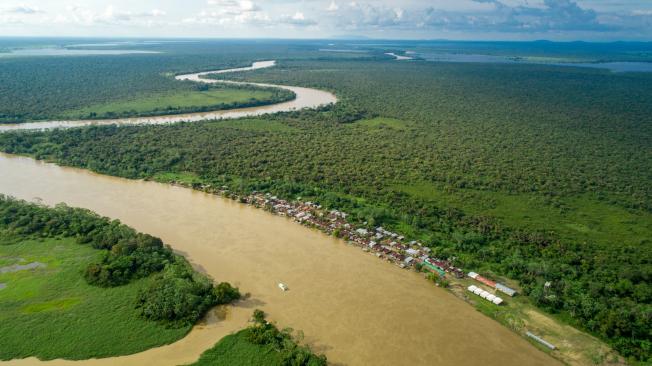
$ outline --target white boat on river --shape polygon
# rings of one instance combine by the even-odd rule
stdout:
[[[517,335],[445,291],[433,286],[416,272],[403,270],[367,255],[337,239],[258,209],[217,196],[156,182],[118,178],[0,153],[0,193],[29,200],[38,195],[44,204],[53,205],[60,202],[89,209],[161,238],[213,278],[233,283],[251,297],[230,307],[225,319],[208,318],[179,342],[130,355],[103,359],[42,361],[33,357],[18,360],[0,361],[0,365],[49,366],[155,365],[167,366],[192,363],[219,339],[247,326],[252,309],[260,308],[279,324],[301,330],[310,336],[310,344],[326,354],[332,363],[351,365],[482,365],[486,366],[555,365],[559,363]],[[314,89],[286,86],[275,86],[293,91],[297,96],[296,100],[263,107],[185,115],[97,121],[54,121],[0,126],[0,130],[65,128],[107,124],[156,124],[217,118],[236,118],[317,106],[337,102],[334,94]],[[269,285],[270,278],[283,278],[302,290],[289,296],[284,295]],[[209,82],[198,73],[178,77]],[[283,292],[289,288],[283,283],[277,283]]]
[[[225,319],[211,319],[194,328],[186,338],[172,344],[121,357],[77,361],[67,360],[40,361],[35,358],[7,361],[0,361],[0,365],[42,366],[155,365],[168,366],[191,363],[223,337],[247,326],[253,309],[262,309],[276,324],[301,330],[310,337],[308,341],[326,354],[330,362],[349,365],[424,365],[543,366],[561,364],[527,341],[444,290],[433,285],[416,272],[404,270],[368,255],[340,240],[276,215],[214,195],[150,181],[132,180],[96,174],[85,170],[59,166],[25,157],[0,154],[0,193],[31,201],[36,195],[49,206],[63,201],[72,206],[87,208],[160,238],[215,280],[231,282],[250,295],[248,299],[229,307]],[[288,284],[301,291],[279,291],[269,279]]]

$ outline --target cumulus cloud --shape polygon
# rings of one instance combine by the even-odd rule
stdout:
[[[510,5],[502,0],[471,0],[475,3],[492,5],[483,10],[472,12],[457,10],[443,10],[432,5],[420,8],[404,8],[354,2],[335,11],[335,20],[337,24],[348,29],[370,29],[385,28],[484,32],[523,33],[567,31],[607,31],[619,28],[618,21],[605,22],[595,10],[582,8],[573,0],[543,0],[541,4],[530,5],[526,2],[519,5]]]
[[[135,14],[136,17],[159,17],[167,15],[167,12],[159,9],[152,9],[154,10],[138,13]]]
[[[121,26],[124,30],[131,26],[160,26],[162,34],[177,30],[173,28],[184,23],[186,34],[214,35],[213,29],[220,29],[226,35],[231,27],[241,36],[296,36],[288,29],[307,28],[301,35],[318,37],[343,32],[371,35],[380,32],[389,37],[440,37],[448,34],[502,38],[502,34],[511,39],[536,37],[569,39],[576,35],[593,35],[589,38],[607,39],[622,38],[643,38],[652,36],[652,11],[645,1],[618,6],[594,5],[588,0],[305,0],[301,1],[279,0],[205,0],[183,4],[164,2],[167,8],[143,11],[137,1],[132,5],[117,1],[115,7],[96,2],[77,0],[62,2],[50,2],[46,0],[0,0],[0,30],[4,24],[20,24],[25,30],[32,29],[21,25],[39,26],[44,29],[53,24],[68,25],[69,34],[76,31],[72,25],[99,26],[101,30],[109,26]],[[26,5],[22,2],[42,5],[47,12],[31,5]],[[87,5],[66,7],[66,3],[74,5],[76,1]],[[190,25],[204,25],[195,28]]]
[[[18,6],[8,7],[4,8],[0,8],[0,13],[9,14],[25,14],[27,15],[32,14],[36,14],[45,13],[44,11],[37,7],[35,7],[27,5],[20,5]]]
[[[507,9],[509,19],[524,29],[542,31],[557,30],[595,30],[600,31],[610,29],[608,25],[602,24],[598,19],[597,13],[594,10],[581,8],[576,2],[569,0],[544,0],[545,8],[539,8],[522,6]]]
[[[268,14],[264,13],[259,5],[249,0],[207,0],[208,8],[203,10],[196,15],[192,17],[185,18],[182,22],[192,24],[217,24],[221,25],[236,24],[246,24],[256,22],[260,24],[267,23],[270,19]]]
[[[19,5],[17,6],[10,6],[0,7],[0,24],[14,25],[25,24],[32,22],[37,22],[44,19],[46,12],[37,7],[26,5]]]
[[[652,16],[652,10],[645,10],[637,9],[632,11],[632,15],[637,16]]]
[[[277,23],[286,24],[297,26],[308,26],[317,25],[317,21],[310,19],[306,18],[303,12],[297,12],[293,15],[284,15],[280,17],[277,21]]]
[[[68,7],[68,17],[61,17],[59,22],[70,22],[82,25],[90,26],[97,25],[118,25],[122,24],[145,25],[152,25],[152,19],[166,15],[166,12],[159,9],[155,9],[143,12],[118,11],[113,6],[109,5],[102,11],[97,11],[81,6],[72,6]]]
[[[404,14],[404,10],[398,7],[390,7],[382,5],[373,5],[369,3],[350,2],[347,6],[340,9],[337,13],[337,21],[339,25],[349,29],[379,28],[384,27],[391,27],[398,26],[405,22]]]
[[[239,14],[245,12],[255,12],[261,10],[259,6],[251,1],[247,0],[208,0],[207,4],[227,14]]]
[[[306,16],[304,12],[298,11],[288,14],[271,14],[267,12],[258,4],[248,0],[209,0],[205,3],[209,6],[194,16],[186,18],[182,21],[187,24],[220,25],[220,26],[247,25],[261,27],[273,27],[279,25],[287,25],[299,27],[304,27],[316,25],[317,21]]]

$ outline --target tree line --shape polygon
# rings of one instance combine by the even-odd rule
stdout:
[[[193,270],[189,263],[182,257],[174,254],[171,248],[165,245],[160,239],[147,234],[140,233],[116,220],[111,220],[84,209],[73,208],[60,204],[52,208],[23,201],[0,195],[0,232],[9,244],[32,238],[51,238],[70,237],[75,239],[79,245],[89,245],[104,252],[100,261],[88,264],[83,274],[89,284],[102,287],[110,287],[123,285],[139,278],[155,276],[154,280],[139,295],[134,304],[143,317],[173,326],[183,326],[195,324],[212,306],[233,302],[241,297],[238,289],[225,282],[219,283],[216,287],[209,278]]]
[[[607,341],[626,357],[644,361],[652,358],[652,253],[648,234],[652,202],[652,123],[650,75],[613,74],[602,71],[534,65],[481,65],[385,61],[299,60],[281,62],[279,67],[231,77],[256,81],[308,86],[335,91],[340,103],[314,111],[298,111],[250,121],[258,126],[267,121],[286,126],[283,130],[250,129],[224,121],[165,126],[95,127],[63,131],[1,134],[0,149],[125,178],[151,178],[160,173],[194,173],[202,183],[244,194],[254,191],[270,192],[283,197],[309,199],[348,212],[355,221],[386,227],[427,243],[438,257],[455,258],[457,265],[516,279],[532,302]],[[512,210],[525,213],[509,225],[494,213],[494,195],[513,195]],[[568,231],[569,214],[577,214],[604,227],[597,228],[610,235],[591,235],[591,227]],[[559,221],[541,221],[529,204],[536,201],[561,216]],[[397,119],[394,125],[367,126],[365,119],[381,116]],[[480,207],[472,213],[444,200],[449,196],[461,197],[467,206]],[[599,215],[611,210],[631,215],[631,223],[613,213],[603,225]]]

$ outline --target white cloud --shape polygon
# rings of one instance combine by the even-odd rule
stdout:
[[[400,8],[393,8],[382,5],[374,5],[370,3],[360,3],[353,1],[348,6],[337,11],[336,17],[336,21],[339,25],[349,29],[353,29],[376,28],[397,26],[403,22],[404,14],[404,10]]]
[[[34,14],[45,13],[44,11],[37,7],[32,6],[28,5],[19,5],[17,6],[16,6],[0,8],[0,13],[9,14],[27,14],[25,15]]]
[[[256,3],[248,0],[208,0],[206,8],[195,15],[183,19],[183,24],[213,25],[217,25],[227,28],[231,26],[238,27],[239,30],[246,26],[254,28],[274,28],[278,26],[307,27],[317,25],[317,21],[307,16],[305,12],[300,10],[295,10],[291,12],[282,13],[277,9],[272,9],[271,13],[266,11]]]
[[[138,13],[135,14],[136,17],[161,17],[167,15],[167,12],[159,9],[152,9],[154,10]]]
[[[652,10],[642,10],[638,9],[632,11],[632,15],[637,16],[652,16]]]
[[[344,33],[377,36],[382,32],[388,38],[444,38],[454,33],[456,38],[498,38],[519,39],[534,38],[571,39],[576,36],[580,39],[650,39],[652,35],[652,11],[647,4],[650,0],[378,0],[200,0],[196,1],[118,0],[0,0],[0,34],[11,35],[45,34],[60,35],[79,35],[78,25],[84,25],[84,35],[157,35],[269,37],[323,37]],[[300,33],[292,30],[300,27],[305,28]],[[179,30],[179,24],[189,24]]]
[[[253,2],[248,0],[208,0],[207,3],[210,7],[216,11],[222,12],[226,14],[239,14],[247,12],[256,12],[261,10],[259,6]]]
[[[257,23],[262,25],[268,23],[270,18],[269,15],[261,11],[261,7],[249,0],[208,0],[207,3],[209,7],[194,16],[183,19],[183,22],[187,24],[214,24],[221,25]]]
[[[134,13],[129,11],[121,11],[115,10],[114,6],[110,5],[98,12],[88,8],[80,6],[72,6],[68,7],[67,17],[59,15],[58,22],[68,22],[87,26],[102,25],[125,25],[148,26],[153,24],[151,19],[162,17],[166,15],[165,11],[158,9]]]
[[[303,12],[296,11],[295,14],[290,16],[288,15],[281,16],[277,21],[277,23],[287,24],[297,26],[308,26],[317,25],[317,22],[314,20],[306,18]]]
[[[34,23],[44,20],[46,12],[37,7],[28,5],[19,5],[15,6],[10,6],[0,7],[0,24],[15,25]]]

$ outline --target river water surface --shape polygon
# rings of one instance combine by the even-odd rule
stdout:
[[[19,130],[41,130],[57,128],[69,128],[93,125],[127,125],[166,124],[180,122],[193,122],[214,119],[224,119],[259,116],[265,114],[313,108],[337,102],[337,98],[330,92],[310,88],[259,83],[237,82],[202,78],[208,74],[220,74],[253,70],[275,66],[276,61],[262,61],[254,63],[249,67],[211,71],[191,74],[179,75],[174,78],[178,80],[187,80],[205,83],[218,83],[236,85],[247,85],[278,88],[291,91],[296,95],[295,99],[280,103],[263,106],[194,113],[146,117],[123,118],[117,119],[47,121],[14,124],[0,124],[0,132]]]
[[[515,65],[520,64],[533,64],[568,67],[579,67],[605,69],[615,73],[628,72],[652,72],[652,62],[638,62],[632,61],[610,62],[545,62],[527,58],[517,58],[511,56],[476,54],[446,53],[420,53],[417,55],[427,61],[440,62],[478,63],[488,63],[511,64]]]
[[[61,167],[27,158],[0,154],[0,193],[28,200],[39,199],[48,204],[64,202],[72,206],[83,207],[122,221],[138,230],[158,236],[217,281],[229,281],[252,295],[247,299],[227,308],[225,317],[209,316],[204,323],[194,328],[187,337],[173,344],[132,355],[98,360],[72,361],[58,360],[42,362],[34,358],[5,362],[0,364],[31,365],[49,364],[56,365],[175,365],[192,362],[222,337],[245,327],[254,308],[261,308],[282,327],[288,326],[305,331],[307,342],[318,352],[325,353],[333,364],[360,365],[546,365],[558,363],[516,335],[447,292],[432,285],[414,272],[400,269],[333,238],[269,213],[216,196],[169,185],[104,176],[78,169]],[[96,121],[56,121],[0,126],[0,131],[83,126],[93,124],[131,124],[164,123],[250,116],[317,106],[337,102],[334,94],[309,88],[256,84],[292,90],[297,96],[296,100],[263,107],[183,115]],[[179,75],[176,79],[202,82],[222,82],[202,78],[206,73]],[[273,61],[258,62],[247,68],[224,70],[216,73],[251,70],[275,65]],[[276,287],[279,282],[287,284],[290,290],[284,293]]]
[[[247,325],[247,320],[254,308],[261,308],[281,326],[288,326],[305,331],[307,341],[319,352],[325,353],[333,364],[360,365],[515,365],[554,365],[558,363],[526,341],[447,292],[434,286],[414,272],[400,269],[320,232],[303,227],[287,219],[213,195],[163,184],[105,176],[78,169],[61,167],[27,158],[0,154],[0,193],[28,200],[38,198],[51,205],[64,201],[71,206],[84,207],[121,221],[137,229],[160,237],[217,281],[229,281],[252,295],[248,300],[229,308],[225,320],[213,319],[196,328],[185,338],[176,343],[128,356],[79,362],[56,360],[47,364],[173,365],[191,362],[222,337]],[[1,364],[32,365],[43,363],[33,358],[6,362]],[[288,285],[289,291],[281,292],[276,284],[282,281]]]

